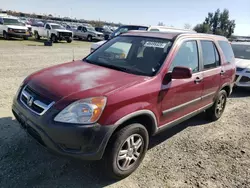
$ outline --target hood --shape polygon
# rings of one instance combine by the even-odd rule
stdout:
[[[250,68],[250,60],[246,59],[235,58],[236,66],[242,68]]]
[[[56,102],[63,98],[68,97],[68,101],[73,100],[91,97],[98,96],[106,96],[116,90],[123,88],[129,87],[134,85],[145,80],[145,76],[139,76],[103,67],[95,65],[90,64],[83,61],[77,61],[59,65],[42,70],[35,73],[26,79],[25,84],[27,84],[33,89],[37,92],[44,95],[49,98]]]
[[[103,33],[95,31],[90,31],[88,32],[94,34],[99,35],[103,35]]]
[[[53,29],[56,31],[60,32],[64,32],[73,33],[71,31],[64,29]]]
[[[12,25],[8,25],[6,26],[10,29],[22,29],[26,30],[29,29],[25,26],[20,26]]]
[[[100,41],[92,44],[91,47],[91,49],[95,49],[102,45],[106,42],[108,41],[103,40],[105,41]]]

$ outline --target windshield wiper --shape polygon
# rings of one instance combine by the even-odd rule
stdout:
[[[116,66],[112,64],[95,62],[87,60],[88,59],[84,59],[84,61],[86,61],[88,63],[101,66],[112,69],[128,73],[140,75],[146,76],[147,74],[145,72],[141,71],[140,70],[135,68],[136,70],[131,69],[127,67]]]

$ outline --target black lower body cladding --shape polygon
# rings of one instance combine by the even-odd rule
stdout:
[[[33,113],[21,103],[18,99],[14,99],[13,103],[12,108],[13,113],[17,120],[21,125],[24,130],[43,146],[54,153],[61,155],[77,158],[85,160],[98,160],[102,158],[104,152],[109,139],[113,132],[116,126],[100,126],[99,124],[85,125],[80,125],[61,123],[55,122],[54,118],[58,111],[54,109],[49,110],[42,116],[37,115]]]

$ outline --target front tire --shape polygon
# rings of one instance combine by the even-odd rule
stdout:
[[[91,42],[92,40],[92,36],[90,34],[87,38],[87,41]]]
[[[146,153],[148,146],[149,140],[149,136],[147,130],[143,125],[139,124],[132,124],[125,127],[120,130],[113,135],[110,141],[104,158],[105,170],[107,170],[109,176],[116,179],[120,179],[124,178],[128,176],[136,170],[142,161]]]
[[[39,36],[38,32],[36,32],[34,33],[35,37],[36,40],[40,40],[40,36]]]
[[[210,120],[215,121],[221,118],[222,115],[225,109],[226,104],[227,100],[227,92],[225,90],[221,90],[218,94],[216,98],[215,102],[212,107],[207,110],[207,116],[209,119]]]
[[[9,40],[10,39],[8,33],[4,31],[3,33],[3,37],[5,40]]]
[[[54,43],[57,43],[58,41],[58,40],[57,36],[53,34],[51,37],[51,41]]]
[[[68,38],[67,41],[67,43],[71,43],[72,42],[72,38]]]

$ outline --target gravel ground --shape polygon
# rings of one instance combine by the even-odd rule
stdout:
[[[72,60],[72,52],[74,48],[76,59],[80,59],[89,52],[90,43],[82,42],[78,41],[71,44],[63,43],[57,44],[52,47],[43,47],[42,43],[31,41],[7,41],[0,40],[0,153],[0,187],[89,187],[144,187],[207,187],[211,188],[216,187],[229,187],[236,188],[250,187],[250,117],[249,113],[250,101],[250,94],[249,90],[236,89],[229,99],[224,115],[219,121],[211,123],[204,120],[203,114],[164,132],[157,136],[151,139],[150,148],[143,162],[137,171],[127,178],[121,181],[116,182],[105,179],[102,173],[98,162],[91,162],[77,161],[69,159],[59,158],[49,153],[36,144],[19,126],[11,114],[11,107],[12,99],[19,85],[24,78],[31,73],[42,68]]]

